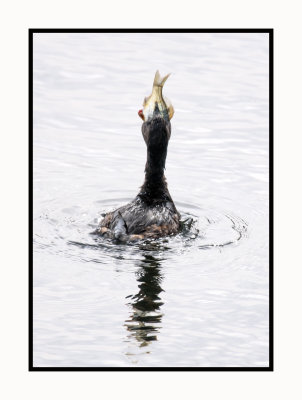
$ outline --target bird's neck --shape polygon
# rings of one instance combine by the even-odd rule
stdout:
[[[145,170],[145,180],[140,192],[140,194],[144,196],[149,199],[168,200],[169,195],[168,194],[166,179],[164,174],[165,164],[167,153],[167,146],[164,146],[160,149],[153,149],[148,146],[147,153],[147,160]]]

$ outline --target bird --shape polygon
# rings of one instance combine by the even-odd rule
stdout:
[[[168,145],[171,135],[171,125],[170,121],[174,114],[174,109],[169,99],[163,96],[162,92],[164,84],[171,74],[162,77],[157,69],[155,75],[151,95],[145,98],[143,102],[143,108],[138,111],[138,115],[143,121],[141,129],[144,141],[147,147],[147,160],[145,166],[145,178],[144,182],[135,198],[127,204],[107,213],[101,221],[97,229],[97,233],[120,242],[129,242],[142,240],[148,238],[156,239],[161,237],[178,234],[180,227],[180,214],[177,210],[168,189],[167,182],[164,174]]]

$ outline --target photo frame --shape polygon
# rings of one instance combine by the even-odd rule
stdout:
[[[273,288],[274,275],[273,273],[273,29],[29,29],[29,371],[274,371],[274,330],[273,329],[273,316],[274,316]],[[122,182],[126,175],[123,171],[128,166],[129,181],[132,180],[136,170],[130,166],[130,162],[135,156],[133,141],[139,140],[133,136],[128,147],[121,135],[126,132],[127,135],[134,128],[134,123],[127,125],[126,120],[131,111],[131,116],[133,112],[131,101],[141,94],[142,90],[138,90],[134,95],[133,93],[137,83],[136,73],[139,75],[139,68],[141,64],[133,65],[131,59],[142,43],[140,40],[144,35],[155,35],[154,43],[160,46],[160,34],[163,38],[165,35],[183,35],[183,42],[179,41],[179,44],[190,43],[184,41],[192,35],[196,41],[196,35],[218,35],[217,37],[223,38],[223,35],[266,35],[268,45],[266,65],[263,65],[257,61],[259,70],[251,72],[256,82],[260,75],[266,73],[267,81],[263,78],[267,85],[267,102],[260,97],[246,102],[246,112],[252,110],[252,118],[256,112],[260,113],[261,121],[259,123],[260,128],[268,134],[263,140],[261,137],[257,143],[263,145],[265,149],[256,146],[249,152],[245,149],[247,155],[251,161],[256,153],[258,154],[257,162],[260,170],[262,167],[268,171],[269,181],[264,183],[268,186],[263,186],[262,183],[255,188],[255,192],[260,193],[259,198],[268,200],[268,205],[257,220],[267,218],[267,224],[269,231],[267,236],[265,228],[262,233],[267,240],[265,251],[268,251],[269,265],[264,265],[264,271],[258,276],[248,262],[245,264],[247,274],[253,275],[251,279],[251,285],[257,286],[255,282],[260,282],[259,290],[252,289],[250,297],[244,295],[244,290],[248,290],[246,287],[235,293],[240,295],[239,297],[248,311],[239,310],[242,319],[238,322],[238,327],[245,323],[248,324],[245,319],[249,315],[252,315],[251,320],[260,325],[258,332],[268,332],[265,335],[265,340],[262,337],[254,340],[259,346],[265,347],[268,355],[265,363],[262,359],[259,362],[261,365],[257,365],[257,360],[252,357],[253,347],[250,348],[245,352],[246,346],[248,346],[250,336],[244,327],[243,331],[238,333],[238,338],[241,340],[241,349],[249,356],[246,357],[253,360],[253,365],[243,365],[245,360],[240,358],[239,365],[228,365],[228,360],[220,365],[206,364],[207,356],[195,357],[195,350],[198,352],[193,345],[193,349],[186,340],[185,351],[179,351],[181,340],[176,337],[183,337],[181,332],[188,329],[187,335],[198,342],[198,333],[194,333],[195,325],[200,329],[202,325],[200,321],[194,321],[194,316],[187,320],[187,323],[179,326],[173,322],[173,312],[176,312],[176,306],[180,306],[180,299],[172,291],[173,283],[176,285],[175,287],[180,290],[180,284],[173,280],[173,274],[169,272],[171,282],[170,291],[171,297],[169,299],[174,302],[174,308],[167,310],[167,326],[163,326],[162,331],[159,332],[159,325],[165,325],[164,313],[161,308],[163,307],[161,297],[163,292],[167,291],[163,288],[161,282],[165,274],[162,272],[161,260],[166,258],[161,247],[158,253],[161,255],[156,258],[151,247],[146,250],[139,265],[134,262],[130,269],[133,274],[137,273],[137,288],[134,294],[128,296],[128,300],[125,300],[127,296],[124,296],[123,308],[129,303],[128,317],[120,323],[115,320],[113,311],[111,316],[104,311],[104,314],[101,313],[103,319],[111,328],[103,328],[106,333],[111,332],[114,338],[116,326],[123,326],[122,328],[129,336],[125,336],[123,343],[138,344],[139,352],[134,354],[137,356],[137,364],[121,360],[120,364],[117,357],[113,362],[110,357],[110,344],[115,341],[108,341],[108,346],[106,352],[102,347],[107,362],[96,365],[97,362],[93,360],[93,352],[97,350],[89,344],[89,356],[82,365],[78,365],[83,350],[78,350],[94,338],[96,340],[107,340],[103,334],[100,322],[96,327],[90,318],[91,326],[81,325],[81,319],[85,314],[82,310],[77,317],[77,310],[72,308],[72,302],[77,292],[84,304],[89,289],[87,285],[92,284],[96,278],[91,278],[95,270],[97,279],[110,277],[111,280],[107,282],[111,284],[115,295],[119,290],[122,292],[126,281],[122,280],[117,284],[113,278],[110,268],[108,273],[108,264],[106,264],[106,273],[102,276],[98,270],[92,268],[84,280],[82,276],[74,287],[72,283],[69,284],[71,277],[74,275],[72,262],[70,262],[69,249],[77,249],[71,251],[73,259],[81,260],[82,265],[88,262],[85,253],[83,244],[73,230],[74,212],[83,213],[83,218],[81,217],[74,228],[81,231],[81,235],[91,234],[87,228],[87,225],[91,224],[91,215],[94,214],[99,206],[99,212],[109,209],[108,199],[110,199],[108,186],[112,185],[112,191],[115,185],[112,182],[114,175],[119,176]],[[72,195],[79,191],[78,182],[83,182],[84,177],[82,175],[80,177],[73,172],[73,167],[77,172],[86,168],[85,173],[93,174],[94,162],[91,165],[86,165],[81,151],[74,152],[70,144],[74,137],[73,131],[76,120],[78,124],[75,130],[86,130],[85,136],[81,138],[90,141],[90,155],[92,159],[106,153],[94,153],[94,140],[99,124],[103,123],[105,134],[104,133],[101,140],[105,145],[112,139],[108,136],[115,129],[123,132],[117,136],[121,140],[121,148],[117,148],[119,152],[123,146],[125,150],[124,156],[126,161],[121,161],[115,152],[113,158],[119,167],[117,171],[114,166],[108,166],[108,178],[106,178],[107,193],[102,189],[101,194],[97,194],[97,178],[94,179],[94,184],[89,183],[86,187],[88,194],[83,196],[83,203],[87,202],[87,209],[90,207],[89,199],[93,192],[97,198],[91,199],[91,202],[99,200],[87,211],[81,206],[74,205],[72,200],[66,200],[66,193],[63,191],[62,197],[65,201],[58,205],[66,211],[54,216],[52,211],[58,207],[57,201],[53,202],[54,205],[51,209],[46,205],[53,200],[49,197],[50,190],[55,189],[55,182],[60,181],[59,169],[42,169],[45,164],[41,159],[48,160],[48,164],[61,162],[61,169],[69,169],[66,178],[73,182],[68,189]],[[245,215],[241,218],[223,212],[210,211],[210,207],[196,209],[197,219],[211,220],[211,217],[216,222],[212,226],[218,226],[217,231],[227,230],[226,236],[212,246],[212,242],[199,242],[199,252],[207,251],[209,247],[215,247],[221,259],[229,257],[232,260],[232,256],[223,254],[223,246],[230,242],[232,246],[238,246],[228,235],[230,226],[240,237],[246,235],[248,243],[248,233],[253,230],[249,226],[254,224],[251,217],[247,219]],[[93,54],[96,44],[86,47],[83,44],[90,36],[103,35],[135,35],[136,41],[133,45],[130,42],[131,52],[127,54],[127,48],[124,43],[118,45],[119,51],[124,51],[123,57],[114,58],[109,46],[110,39],[102,42],[104,46],[102,49],[108,55],[103,57],[105,66],[102,68],[112,71],[106,77],[105,74],[95,72],[95,76],[91,72],[93,69],[97,72],[99,65],[89,64],[89,54]],[[196,130],[207,134],[206,129],[216,126],[218,130],[228,129],[228,132],[232,132],[233,127],[223,128],[223,117],[228,113],[232,104],[238,112],[243,112],[241,108],[238,108],[240,103],[239,95],[251,82],[244,82],[243,86],[240,75],[234,76],[232,83],[238,84],[238,98],[236,98],[236,102],[231,98],[229,104],[227,100],[218,110],[222,116],[221,126],[209,122],[216,121],[218,113],[213,112],[207,120],[209,123],[207,127],[191,125],[190,147],[191,151],[195,145],[197,149],[199,143],[213,146],[214,142],[196,140]],[[225,312],[236,315],[236,306],[231,302],[231,292],[222,287],[220,291],[217,289],[207,289],[209,297],[191,298],[190,295],[183,295],[184,305],[188,298],[186,308],[181,311],[178,318],[184,318],[191,305],[194,311],[203,309],[207,317],[205,318],[209,323],[212,319],[206,311],[205,304],[232,304],[231,309],[226,309]],[[35,37],[39,35],[78,35],[82,47],[68,47],[68,41],[62,44],[59,40],[52,44],[53,47],[43,49],[43,44],[40,47],[35,46]],[[237,335],[229,336],[231,339],[226,339],[229,337],[221,332],[223,326],[213,324],[215,329],[206,331],[204,336],[209,353],[209,359],[211,354],[217,355],[217,360],[220,360],[220,350],[218,344],[222,342],[220,337],[213,343],[208,339],[211,331],[217,338],[217,331],[227,340],[221,348],[226,349],[227,345],[225,343],[229,343],[231,348],[237,347],[232,341]],[[139,361],[148,359],[149,353],[146,351],[142,357],[140,358],[140,351],[150,346],[148,342],[158,343],[162,337],[169,337],[176,341],[171,344],[172,350],[165,353],[164,347],[157,349],[156,357],[161,357],[161,354],[166,354],[166,358],[158,363],[155,358],[150,364],[148,361]],[[79,91],[81,95],[93,90],[93,96],[97,93],[96,86],[100,95],[104,95],[105,100],[107,96],[108,106],[106,105],[106,101],[102,100],[103,108],[99,117],[99,109],[96,110],[97,104],[88,97],[86,99],[90,103],[83,115],[77,115],[86,100],[82,101],[77,93]],[[59,297],[56,300],[55,293],[56,293],[55,282],[59,282],[58,275],[62,274],[62,278],[60,278],[60,296],[69,291],[71,294],[70,311],[74,318],[79,318],[74,326],[71,318],[70,322],[67,314],[58,314],[56,310],[62,308],[65,300],[68,302],[70,300]],[[35,128],[38,131],[47,132],[49,140],[56,140],[62,137],[62,132],[69,132],[66,141],[60,141],[54,146],[50,142],[50,147],[45,151],[40,151],[45,144],[43,137],[37,145],[34,137]],[[234,50],[237,44],[232,42],[232,51],[234,51],[227,59],[219,61],[226,61],[226,65],[231,65],[232,58],[235,66],[236,62],[244,64],[244,67],[249,65],[249,52],[245,48],[244,61],[238,58],[241,53]],[[173,243],[171,253],[173,256],[181,257],[188,257],[183,260],[184,267],[187,265],[190,258],[190,252],[188,254],[184,242]],[[211,58],[203,62],[208,62],[208,69],[205,68],[204,72],[209,74],[209,87],[204,91],[209,110],[211,106],[215,110],[217,110],[214,97],[208,96],[211,89]],[[166,53],[166,57],[171,57],[175,64],[180,60],[175,55],[177,41],[174,36],[171,41],[171,47],[163,49],[161,52],[155,51],[151,54],[160,55]],[[176,206],[182,210],[183,222],[195,215],[191,208],[189,208],[183,200],[177,200],[177,196],[173,196]],[[104,298],[98,297],[97,291],[93,293],[87,308],[91,310],[91,316],[94,311],[93,300],[103,300],[103,309],[105,309],[110,299],[110,290],[106,291]],[[226,152],[237,151],[243,142],[242,147],[247,143],[238,135],[236,137],[229,136],[229,142],[233,145],[226,147]],[[190,110],[190,117],[194,117],[199,109],[194,104],[201,100],[196,98],[196,102],[194,103],[194,95],[191,100],[189,94],[182,94],[187,99],[182,102],[179,100],[180,105],[192,105],[192,110]],[[68,342],[68,324],[79,332],[79,348]],[[235,195],[242,193],[240,187],[245,187],[244,177],[248,176],[261,181],[262,178],[257,171],[249,171],[249,174],[241,176],[239,183],[236,183],[239,188]],[[61,270],[51,268],[51,265],[62,256],[69,268]],[[200,234],[201,228],[208,229],[211,223],[200,226],[194,232],[191,227],[184,227],[188,230],[188,237]],[[42,96],[43,90],[49,88],[51,95],[63,96],[60,98],[59,105],[54,106],[55,97]],[[51,62],[52,68],[44,71],[42,67],[46,65],[46,62],[39,64],[37,59],[34,58],[39,53],[39,60],[43,60],[44,57]],[[190,64],[191,58],[183,62],[188,69],[196,68],[195,72],[197,76],[201,64]],[[204,45],[203,51],[214,48],[213,54],[217,54],[223,46],[222,44],[213,44],[213,47]],[[100,243],[98,240],[92,239],[86,244],[89,251],[95,251],[93,246],[99,247]],[[142,300],[151,308],[146,310],[144,315],[136,311],[141,306],[137,303]],[[64,122],[60,113],[60,107],[65,110],[64,103],[69,102],[68,111],[72,112],[66,115]],[[174,165],[177,166],[177,158],[182,158],[181,146],[175,147]],[[192,178],[188,178],[187,186],[185,185],[180,190],[187,193],[192,181],[198,177],[197,172]],[[63,72],[59,70],[60,63],[57,60],[66,60],[68,57],[68,68]],[[200,156],[192,153],[186,160],[195,159],[196,171],[199,167]],[[89,264],[99,266],[97,254],[89,255]],[[52,159],[49,154],[55,154],[61,148],[62,154],[66,155],[66,161],[64,158]],[[110,259],[110,252],[113,252],[111,243],[107,243],[103,254]],[[123,275],[123,265],[117,263],[115,270],[116,276]],[[66,359],[58,354],[60,349],[69,348],[68,355]],[[172,121],[172,130],[168,159],[173,152],[171,148],[173,142],[174,126]],[[184,358],[187,352],[192,355],[182,363],[177,361],[182,353]],[[258,321],[252,311],[255,305],[262,317]],[[210,269],[203,269],[203,276],[206,281],[211,273]],[[128,111],[126,95],[131,87],[131,99]],[[96,331],[94,336],[91,334],[82,340],[81,335],[85,336],[85,330]],[[177,134],[180,135],[187,128],[179,123]],[[199,300],[203,308],[193,307],[192,300]],[[187,121],[185,115],[188,110],[178,106],[182,110],[183,119],[180,119],[180,122]],[[135,246],[131,247],[131,260],[136,260]],[[38,361],[34,357],[35,346],[39,342],[38,347],[39,356]],[[119,91],[122,93],[120,100],[123,109],[121,111],[115,101],[119,100]],[[49,49],[54,51],[59,48],[60,56],[56,60],[55,53],[49,53]],[[128,75],[121,70],[126,69],[125,59],[132,67],[128,70]],[[118,256],[128,260],[124,253],[115,254],[114,259],[119,260]],[[237,267],[229,270],[236,275],[236,279],[240,276]],[[138,156],[138,162],[143,167],[142,161],[144,160],[145,153]],[[254,51],[253,58],[258,54],[255,45],[251,40],[251,47]],[[126,194],[127,199],[134,196],[133,187]],[[192,291],[196,294],[198,290],[196,286],[194,289],[194,276],[192,277]],[[213,313],[223,320],[222,313],[218,313],[214,306]],[[174,177],[174,187],[176,187],[178,177],[176,172],[171,176]],[[80,283],[81,280],[86,286],[85,292],[81,292]],[[51,277],[53,286],[47,287],[47,278]],[[90,82],[89,77],[85,76],[85,68],[89,66]],[[58,186],[60,191],[67,184],[62,181]],[[225,276],[225,272],[223,272],[217,267],[217,275]],[[41,170],[35,182],[35,168]],[[268,153],[267,166],[263,167],[263,161]],[[228,75],[220,75],[221,85]],[[265,120],[267,124],[267,133],[261,124]],[[179,355],[176,361],[173,357],[173,349]],[[246,129],[246,132],[250,131],[242,124],[242,120],[239,119],[243,131]],[[153,76],[150,77],[150,82],[146,84],[146,87],[151,87]],[[191,53],[194,52],[197,41],[192,44]],[[124,351],[123,356],[129,357],[130,350]],[[215,177],[208,175],[209,179],[216,179],[217,185],[221,184]],[[42,321],[39,325],[34,325],[34,316],[37,321]],[[81,354],[73,360],[72,354],[77,354],[79,351]],[[103,86],[98,88],[98,79],[102,81]],[[184,176],[184,172],[181,172],[180,166],[178,171],[179,176]],[[221,192],[220,200],[222,201],[226,191]],[[179,268],[178,277],[185,277]],[[214,151],[208,156],[212,163]],[[39,249],[39,255],[35,259],[35,250]],[[103,196],[107,199],[106,204],[101,202]],[[79,87],[73,87],[75,81],[79,82]],[[236,257],[244,259],[244,252]],[[261,107],[257,105],[257,99],[262,102]],[[38,276],[40,287],[34,279]],[[245,165],[240,158],[238,165]],[[60,321],[56,328],[53,324],[56,321]],[[148,68],[143,73],[147,76],[149,73]],[[111,95],[108,91],[111,87],[114,93]],[[194,87],[193,80],[189,87],[191,89]],[[77,158],[82,158],[79,165],[77,163]],[[207,259],[209,266],[214,261]],[[58,332],[62,327],[63,337]],[[68,203],[75,207],[71,210],[68,205]],[[48,269],[45,276],[43,273],[43,269]],[[236,364],[236,356],[231,364]],[[227,321],[226,326],[230,327],[231,323]],[[165,242],[160,244],[163,248],[166,245]],[[263,285],[260,278],[265,277]],[[38,319],[43,315],[46,317],[42,320]],[[167,174],[172,167],[167,167]],[[39,273],[35,269],[39,265]],[[46,341],[47,336],[52,343]],[[186,71],[179,68],[179,76],[181,71]],[[248,203],[248,200],[242,198],[243,201]],[[177,264],[175,257],[172,262]],[[262,263],[257,259],[258,266]],[[39,154],[39,160],[34,156]],[[58,222],[62,216],[63,222]],[[251,249],[249,249],[248,255],[251,255]],[[131,265],[127,261],[125,264],[127,266]],[[75,65],[79,65],[79,69],[75,68]],[[81,142],[77,142],[80,149]],[[52,175],[45,175],[52,171]],[[147,332],[147,336],[140,332]],[[47,342],[50,347],[45,348]],[[101,60],[101,57],[92,61]],[[46,365],[48,356],[49,365]],[[77,165],[80,167],[75,168],[72,166]],[[235,198],[230,197],[229,202]],[[176,335],[175,330],[180,329]],[[82,64],[77,64],[82,59]],[[47,127],[52,127],[48,132]],[[259,199],[254,203],[259,204]],[[35,293],[38,297],[34,300]],[[219,49],[215,51],[215,45]],[[58,133],[52,135],[55,130]],[[193,218],[193,226],[196,220]],[[262,293],[268,293],[268,297]],[[37,310],[37,304],[41,309]],[[124,192],[127,187],[123,186]],[[233,121],[237,119],[234,115]],[[90,184],[91,190],[87,188]],[[121,193],[119,199],[123,198]],[[177,114],[177,107],[174,106]],[[143,147],[143,140],[140,138]],[[166,336],[163,333],[166,329]],[[183,50],[183,54],[188,54]],[[163,66],[168,65],[163,62]],[[267,111],[262,111],[262,107]],[[94,133],[89,136],[89,132]],[[209,166],[213,164],[203,164]],[[65,231],[68,226],[69,231]],[[84,84],[82,79],[85,77]],[[76,273],[80,274],[79,269]],[[225,52],[228,52],[227,46]],[[227,64],[227,61],[230,61],[230,64]],[[168,84],[167,84],[167,93],[168,93]],[[265,322],[265,328],[262,325]],[[217,195],[218,191],[213,194]],[[116,104],[116,107],[114,108],[113,105]],[[186,287],[188,289],[189,282]],[[114,307],[118,306],[114,303]]]

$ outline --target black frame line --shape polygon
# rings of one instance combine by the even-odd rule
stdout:
[[[29,129],[29,146],[28,150],[29,160],[29,229],[29,330],[28,334],[29,342],[29,370],[33,370],[33,32],[29,29],[29,61],[28,65],[29,83],[29,91],[28,96],[29,108],[29,115],[28,119]]]
[[[122,28],[99,29],[70,29],[32,28],[28,30],[29,47],[28,72],[28,81],[29,85],[28,90],[29,114],[28,118],[29,140],[28,157],[29,155],[29,201],[29,271],[28,290],[29,296],[28,300],[29,308],[28,336],[29,344],[28,371],[274,371],[274,275],[273,266],[274,256],[273,252],[274,248],[274,235],[273,231],[274,205],[273,197],[274,185],[274,137],[273,137],[274,125],[274,29],[256,28],[213,28],[209,29],[193,28],[168,28],[152,29],[140,28],[120,29]],[[269,35],[269,366],[267,367],[34,367],[33,364],[33,34],[35,33],[268,33]]]

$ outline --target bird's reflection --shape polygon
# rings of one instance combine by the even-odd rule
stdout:
[[[139,270],[137,271],[138,293],[134,295],[126,296],[130,301],[129,305],[133,308],[129,318],[125,321],[125,325],[130,333],[129,337],[135,338],[141,348],[142,347],[147,346],[151,341],[155,341],[159,332],[162,317],[161,308],[163,304],[159,295],[163,290],[161,287],[161,282],[163,278],[161,272],[160,260],[158,260],[149,254],[145,254],[143,260],[141,261]]]

